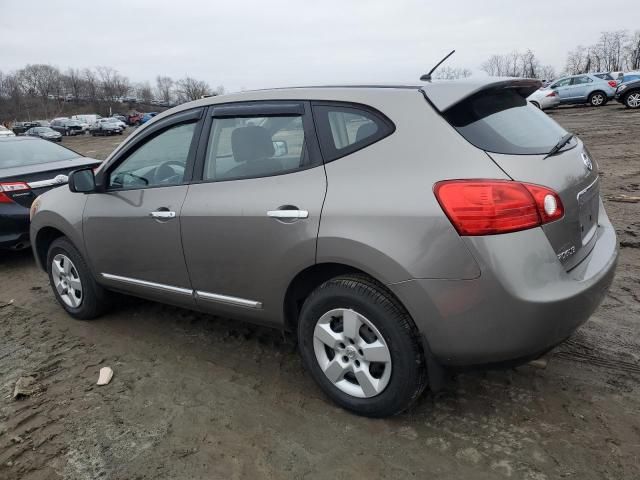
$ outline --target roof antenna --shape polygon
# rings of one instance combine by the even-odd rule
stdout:
[[[455,53],[455,49],[454,49],[432,68],[428,73],[421,76],[420,79],[422,81],[431,81],[431,76],[434,71],[452,55]]]

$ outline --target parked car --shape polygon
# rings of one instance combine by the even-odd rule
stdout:
[[[80,122],[84,124],[91,125],[93,125],[98,119],[102,118],[101,115],[95,114],[80,114],[78,115],[73,115],[71,118]]]
[[[613,88],[617,87],[618,83],[618,81],[616,77],[615,78],[612,72],[596,72],[598,73],[593,73],[594,76],[603,80],[607,81]]]
[[[629,108],[635,109],[640,108],[640,78],[636,80],[631,80],[623,83],[619,86],[616,92],[615,99],[619,102]]]
[[[115,117],[117,116],[113,116],[105,119],[104,120],[111,123],[118,125],[121,129],[123,131],[127,128],[127,124],[119,118]]]
[[[601,79],[591,74],[581,74],[561,78],[553,82],[549,87],[558,93],[561,104],[574,104],[587,103],[593,106],[602,106],[615,96],[615,87],[608,82],[616,82]]]
[[[619,84],[621,84],[640,79],[640,71],[636,71],[632,72],[628,72],[624,74],[620,80]]]
[[[29,211],[33,201],[41,194],[57,186],[67,183],[67,176],[72,170],[88,166],[94,168],[100,164],[98,160],[87,158],[60,145],[37,138],[29,137],[13,137],[9,138],[0,138],[0,248],[18,250],[29,246]]]
[[[15,135],[23,135],[26,131],[35,126],[39,126],[36,123],[32,122],[28,121],[30,122],[16,122],[13,124],[12,131],[13,131]]]
[[[68,136],[80,135],[85,133],[82,126],[79,121],[67,118],[57,118],[52,120],[50,124],[50,128],[60,133],[61,135]]]
[[[157,115],[158,115],[158,112],[148,112],[150,113],[145,113],[143,114],[141,119],[140,120],[140,124],[143,124],[147,122]]]
[[[0,126],[0,137],[14,137],[15,135],[15,133],[7,128],[1,125]]]
[[[130,126],[140,125],[141,123],[142,118],[143,114],[138,112],[133,112],[135,113],[128,114],[126,119],[126,123]]]
[[[597,308],[614,277],[618,242],[599,195],[598,166],[581,141],[525,100],[541,83],[523,79],[493,80],[489,78],[462,82],[438,82],[415,87],[321,87],[248,92],[199,100],[162,113],[127,139],[96,172],[89,168],[72,173],[68,188],[44,193],[34,210],[30,233],[37,262],[48,274],[55,298],[73,318],[93,319],[107,308],[111,290],[296,331],[303,363],[323,391],[339,405],[365,416],[385,416],[397,413],[415,401],[428,382],[436,384],[444,369],[486,364],[517,364],[539,356],[570,336]]]
[[[118,114],[114,114],[110,117],[113,118],[114,118],[122,122],[126,129],[127,123],[127,117],[123,115]]]
[[[549,88],[540,88],[534,92],[527,98],[533,105],[542,110],[550,108],[554,108],[560,104],[560,100],[559,96],[556,91]]]
[[[50,122],[45,120],[37,120],[32,123],[35,125],[41,127],[50,127]]]
[[[38,137],[47,140],[61,142],[63,136],[59,132],[49,127],[33,127],[27,131],[25,135],[34,137]]]
[[[90,128],[90,132],[93,136],[102,135],[109,135],[122,134],[122,128],[119,123],[114,122],[107,118],[101,118],[96,121]]]
[[[47,272],[57,302],[75,319],[97,318],[109,305],[110,290],[295,331],[303,363],[322,390],[339,405],[365,416],[388,416],[403,410],[415,401],[428,383],[436,388],[444,370],[486,364],[514,365],[536,358],[570,336],[598,308],[613,278],[618,253],[616,236],[599,196],[598,166],[581,141],[525,100],[541,83],[523,79],[498,80],[488,78],[393,88],[359,87],[302,88],[249,92],[206,98],[163,112],[124,141],[96,172],[87,168],[72,173],[68,188],[46,192],[33,209],[31,236],[37,263]]]

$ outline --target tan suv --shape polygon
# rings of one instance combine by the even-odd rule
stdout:
[[[323,390],[337,403],[362,415],[387,416],[407,408],[428,384],[436,387],[444,368],[496,363],[511,364],[538,357],[569,336],[596,309],[613,277],[617,254],[617,239],[599,197],[598,168],[581,142],[525,100],[540,84],[534,80],[505,81],[448,82],[419,85],[303,88],[259,91],[204,99],[163,112],[127,139],[95,173],[89,168],[71,174],[68,187],[51,190],[33,204],[31,234],[36,260],[48,272],[56,299],[75,318],[92,319],[106,309],[109,292],[119,292],[297,332],[303,363]]]

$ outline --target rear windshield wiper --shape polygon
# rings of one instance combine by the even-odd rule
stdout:
[[[556,154],[557,153],[574,137],[574,133],[568,133],[562,137],[558,142],[548,153],[545,157],[545,159]]]

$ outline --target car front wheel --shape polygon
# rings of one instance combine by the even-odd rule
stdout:
[[[624,103],[627,108],[634,108],[632,109],[640,108],[640,92],[632,92],[625,97],[625,99]]]
[[[300,315],[298,333],[299,348],[305,367],[324,392],[337,404],[357,414],[372,417],[383,417],[400,413],[411,405],[419,396],[426,386],[426,369],[419,335],[412,320],[406,311],[384,287],[364,275],[335,277],[318,287],[305,301]]]
[[[52,242],[47,255],[47,270],[53,292],[57,300],[69,315],[77,319],[89,320],[97,317],[105,311],[108,305],[108,292],[102,287],[96,283],[86,263],[77,249],[66,237],[61,237]]]

